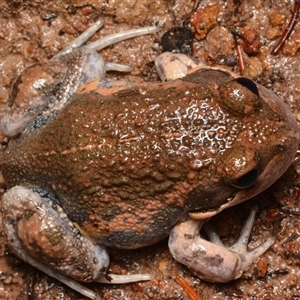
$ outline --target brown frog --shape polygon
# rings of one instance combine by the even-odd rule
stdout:
[[[9,101],[2,114],[1,128],[11,139],[3,160],[2,169],[8,188],[3,198],[3,221],[9,244],[16,255],[48,274],[60,280],[91,299],[97,299],[97,295],[77,282],[99,281],[116,283],[151,279],[150,274],[121,276],[105,273],[109,263],[106,247],[132,249],[150,245],[170,235],[169,246],[174,258],[187,266],[200,277],[209,281],[225,282],[239,277],[255,257],[266,251],[274,243],[272,237],[253,252],[248,252],[245,243],[250,234],[255,214],[253,209],[238,243],[226,249],[212,231],[208,233],[214,244],[201,238],[198,232],[205,221],[226,208],[249,199],[267,188],[283,174],[295,156],[299,140],[299,131],[293,116],[287,106],[270,91],[246,78],[238,78],[227,71],[202,65],[182,78],[162,83],[149,83],[136,86],[106,80],[104,76],[107,69],[128,70],[123,66],[105,63],[95,50],[107,45],[110,37],[96,45],[81,46],[102,24],[98,21],[95,26],[47,64],[33,66],[24,71],[14,83]],[[162,63],[162,57],[157,61],[159,72],[168,79],[169,61],[181,61],[187,68],[196,66],[194,61],[180,56]],[[155,26],[141,30],[139,34],[157,32]],[[85,82],[92,83],[93,91],[88,84],[78,89]],[[131,31],[132,36],[138,35],[136,31]]]

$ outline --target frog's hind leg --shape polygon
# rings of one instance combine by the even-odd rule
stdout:
[[[206,231],[211,241],[203,240],[198,233],[204,220],[198,220],[190,219],[175,226],[170,234],[169,245],[170,250],[174,258],[185,265],[195,273],[199,277],[204,280],[212,282],[227,282],[239,278],[252,261],[266,251],[274,242],[274,237],[269,238],[267,241],[251,252],[247,251],[248,240],[252,229],[255,217],[256,209],[254,208],[251,212],[249,217],[244,227],[241,235],[237,243],[230,247],[225,246],[217,235],[212,229],[207,227]]]
[[[99,299],[95,293],[78,283],[76,280],[87,282],[96,281],[110,283],[125,283],[145,280],[149,280],[151,276],[146,274],[122,275],[107,274],[107,268],[109,264],[109,258],[106,249],[94,243],[86,237],[82,236],[78,230],[69,220],[64,212],[59,206],[51,205],[44,191],[41,195],[24,187],[16,186],[7,191],[4,195],[2,200],[3,206],[3,223],[8,245],[16,255],[38,269],[62,282],[71,288],[91,299]]]

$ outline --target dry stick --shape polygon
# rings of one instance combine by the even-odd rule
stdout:
[[[274,48],[271,53],[275,55],[278,54],[279,51],[283,46],[286,41],[290,35],[296,23],[296,20],[298,16],[300,7],[300,0],[295,0],[295,3],[293,11],[292,17],[288,25],[280,39],[277,44]]]
[[[244,62],[244,58],[242,52],[242,48],[240,44],[237,44],[236,46],[236,50],[238,58],[239,69],[240,75],[242,75],[243,77],[245,68]]]
[[[189,285],[185,279],[178,274],[175,279],[175,280],[184,290],[192,300],[201,300],[200,296],[198,295],[197,294],[193,288]]]

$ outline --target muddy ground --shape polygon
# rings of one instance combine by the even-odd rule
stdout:
[[[300,299],[300,224],[299,181],[300,163],[298,157],[283,178],[270,189],[254,199],[224,212],[212,219],[220,235],[227,243],[231,243],[236,239],[251,206],[255,204],[260,206],[249,248],[253,249],[271,235],[276,236],[276,242],[265,255],[256,260],[240,279],[226,284],[214,284],[204,282],[194,276],[185,267],[174,261],[169,253],[166,240],[144,249],[129,251],[111,251],[111,270],[116,273],[152,273],[153,277],[152,281],[117,286],[113,285],[89,284],[90,288],[97,292],[103,299],[191,299],[183,288],[176,282],[183,277],[201,299]],[[154,67],[154,58],[161,53],[161,35],[173,26],[190,26],[190,16],[195,1],[170,0],[160,1],[141,0],[113,1],[40,1],[2,0],[0,8],[0,96],[1,104],[5,102],[8,96],[10,84],[14,77],[29,65],[39,61],[46,61],[92,24],[96,20],[101,17],[105,22],[104,28],[92,39],[126,29],[156,24],[160,29],[158,34],[146,36],[119,43],[102,51],[102,55],[109,61],[127,64],[133,67],[133,71],[128,75],[114,73],[108,76],[115,78],[125,78],[132,81],[138,82],[159,80]],[[193,39],[193,55],[201,58],[214,65],[218,65],[239,72],[236,50],[236,44],[240,45],[244,52],[245,64],[244,75],[252,77],[275,92],[288,104],[295,115],[299,120],[300,66],[300,23],[296,25],[291,37],[276,56],[270,53],[290,20],[294,1],[264,1],[260,0],[220,1],[201,1],[198,10],[202,16],[210,16],[209,20],[200,20],[196,17],[195,26],[200,30],[196,35],[200,40]],[[84,299],[80,295],[17,259],[8,249],[2,227],[0,227],[0,299]],[[3,136],[2,152],[5,148],[6,140]],[[2,193],[6,189],[2,183]]]

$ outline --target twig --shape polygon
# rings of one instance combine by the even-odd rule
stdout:
[[[184,290],[192,300],[201,300],[201,298],[199,297],[195,291],[188,283],[184,278],[179,275],[177,275],[175,279],[175,280]]]
[[[282,48],[286,41],[289,37],[296,23],[296,20],[298,16],[300,7],[300,0],[295,0],[295,2],[292,17],[288,25],[280,39],[274,48],[271,53],[275,55],[278,54],[279,50]]]

